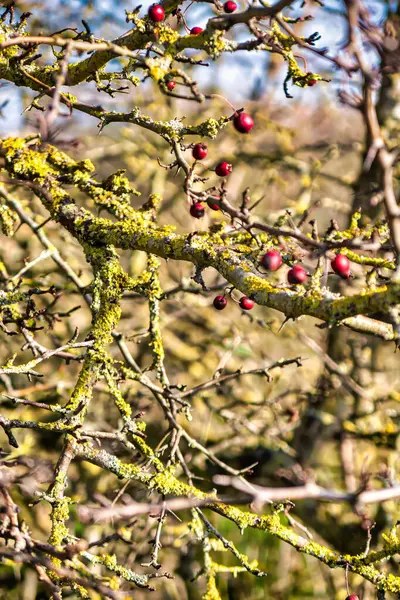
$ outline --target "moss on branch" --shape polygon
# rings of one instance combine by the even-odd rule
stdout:
[[[198,233],[189,236],[176,233],[173,226],[157,227],[153,221],[153,211],[133,211],[124,220],[115,222],[102,218],[96,218],[88,211],[77,206],[58,180],[71,166],[67,157],[60,152],[46,146],[41,150],[30,148],[25,140],[18,138],[10,138],[0,144],[0,153],[4,156],[9,174],[29,182],[34,182],[33,188],[53,218],[67,229],[84,247],[91,248],[92,257],[104,257],[107,252],[114,254],[111,263],[117,271],[110,273],[111,281],[116,277],[116,289],[123,289],[117,279],[122,278],[126,284],[126,277],[119,270],[117,256],[111,248],[141,250],[163,258],[191,262],[198,268],[213,267],[236,288],[260,304],[277,310],[294,319],[306,314],[334,325],[342,322],[351,327],[351,318],[380,311],[385,312],[400,302],[400,283],[395,281],[370,290],[368,289],[349,297],[336,297],[325,289],[280,288],[256,272],[252,262],[232,248],[226,247],[218,234]],[[79,187],[84,183],[88,166],[75,164],[74,175]],[[99,331],[107,330],[109,338],[112,328],[100,326]],[[116,322],[116,318],[110,316],[110,325]],[[385,337],[391,339],[390,334],[385,328]],[[358,319],[357,326],[361,329],[362,323]]]
[[[179,481],[170,469],[166,469],[162,472],[154,475],[144,471],[134,465],[123,462],[104,450],[100,450],[90,443],[86,442],[77,444],[77,456],[102,468],[108,470],[121,479],[130,479],[140,483],[164,496],[182,496],[207,500],[206,508],[234,522],[241,531],[249,527],[260,530],[275,537],[292,546],[300,552],[313,557],[332,568],[348,569],[352,572],[358,574],[375,585],[380,589],[394,593],[400,593],[400,577],[381,573],[373,567],[372,563],[394,555],[399,552],[399,545],[398,540],[386,540],[384,549],[369,556],[361,555],[353,556],[340,554],[316,542],[305,538],[283,523],[283,517],[279,508],[270,515],[258,515],[218,501],[214,491],[208,494],[191,485]]]

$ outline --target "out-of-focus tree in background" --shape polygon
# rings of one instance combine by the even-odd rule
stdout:
[[[111,0],[3,1],[0,22],[0,366],[0,599],[12,600],[79,598],[147,598],[172,599],[353,598],[399,597],[399,460],[400,210],[398,196],[400,113],[400,7],[397,2],[351,0],[238,2],[235,9],[219,2],[164,0],[156,8]],[[214,171],[221,161],[233,166],[221,178]]]

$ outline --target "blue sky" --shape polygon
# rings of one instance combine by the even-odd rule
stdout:
[[[285,69],[284,65],[274,81],[265,81],[266,66],[270,56],[266,53],[252,53],[243,52],[232,55],[225,55],[216,63],[207,68],[197,68],[195,76],[202,88],[206,89],[209,81],[217,82],[225,95],[235,103],[244,103],[258,78],[262,80],[277,103],[285,101],[282,85]],[[125,9],[135,7],[132,2],[118,1],[118,11],[114,0],[46,0],[44,4],[48,4],[49,10],[43,11],[49,32],[66,25],[79,26],[82,18],[87,20],[95,35],[111,38],[116,37],[128,29],[125,19]],[[343,4],[340,0],[325,0],[325,10],[322,11],[312,2],[308,11],[315,14],[315,20],[304,23],[301,30],[302,35],[309,35],[315,31],[319,32],[323,38],[318,42],[319,47],[328,46],[332,54],[338,53],[345,38],[345,28],[342,16]],[[7,85],[0,89],[0,103],[8,98],[9,104],[6,110],[6,119],[0,120],[0,129],[2,133],[10,133],[20,126],[22,107],[21,91]],[[338,89],[337,74],[330,72],[333,82],[328,86],[322,83],[314,88],[299,89],[295,87],[292,91],[297,102],[311,103],[319,101],[321,94],[332,99],[336,97]],[[209,4],[193,4],[185,14],[189,27],[196,25],[204,26],[207,20],[214,12]],[[310,53],[298,51],[307,58],[309,70],[327,72],[330,64]],[[376,22],[384,17],[385,3],[379,0],[365,0]],[[236,34],[238,38],[245,39],[249,36],[247,30],[243,27]],[[142,4],[143,15],[153,0],[145,0]],[[60,23],[60,13],[65,14],[65,23]],[[243,1],[238,0],[241,8],[246,8]],[[34,15],[40,17],[40,12],[36,10]],[[397,2],[392,2],[393,9]],[[301,6],[298,1],[295,6]]]

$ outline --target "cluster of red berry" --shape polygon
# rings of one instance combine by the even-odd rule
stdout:
[[[198,219],[203,217],[205,213],[205,208],[202,202],[196,202],[190,206],[190,212],[191,216]],[[219,205],[217,203],[213,203],[212,200],[207,200],[207,204],[210,209],[215,211],[219,211],[220,209]],[[218,199],[218,197],[214,196],[215,199]]]
[[[250,114],[241,112],[236,114],[233,120],[234,127],[238,132],[246,134],[250,132],[254,125],[254,121]],[[148,16],[154,22],[160,22],[164,20],[165,16],[164,8],[159,4],[152,4],[148,10]],[[207,145],[202,143],[196,143],[193,148],[192,153],[194,160],[201,160],[205,159],[208,153]],[[220,161],[215,168],[215,173],[220,177],[226,177],[232,173],[233,165],[225,161]],[[198,219],[203,217],[205,213],[205,207],[201,202],[197,202],[191,205],[190,210],[191,216]],[[233,13],[237,8],[237,4],[232,0],[227,0],[224,5],[224,11],[227,13]],[[204,31],[201,27],[195,26],[190,31],[190,35],[198,35]],[[170,80],[166,83],[168,91],[173,91],[176,86],[176,82]],[[215,211],[219,210],[219,204],[208,202],[208,206]]]
[[[334,272],[342,278],[347,280],[351,275],[349,258],[342,254],[337,254],[331,262],[331,266]],[[283,262],[281,253],[277,250],[269,250],[262,257],[260,263],[263,267],[269,271],[275,271],[279,269]],[[288,283],[292,285],[298,285],[304,283],[307,279],[308,275],[305,269],[300,265],[295,265],[288,271],[287,276]],[[218,310],[223,310],[227,304],[227,299],[223,296],[215,296],[213,303],[214,307]],[[241,298],[239,303],[242,309],[247,310],[251,310],[254,305],[254,301],[245,296]],[[350,597],[345,600],[355,600]]]
[[[267,252],[261,259],[261,265],[265,268],[270,271],[275,271],[279,269],[282,264],[282,258],[281,253],[277,250],[272,250]],[[287,279],[290,284],[294,285],[301,284],[305,282],[308,276],[304,268],[300,265],[296,265],[290,269],[287,274]]]
[[[213,303],[214,307],[218,310],[223,310],[227,305],[227,298],[223,295],[219,295],[214,298]],[[251,310],[254,306],[255,302],[246,296],[240,297],[239,303],[240,307],[244,310]]]
[[[337,254],[331,262],[331,267],[335,273],[344,279],[348,279],[351,275],[350,268],[350,261],[344,254]],[[276,271],[282,264],[282,256],[278,250],[270,250],[261,258],[261,265],[269,271]],[[300,265],[296,265],[290,269],[287,274],[287,279],[290,284],[295,285],[300,284],[305,282],[308,276],[304,268]]]
[[[233,120],[234,128],[241,133],[249,133],[254,125],[254,119],[247,113],[242,112],[236,114]],[[195,160],[202,160],[206,158],[208,153],[208,148],[206,144],[202,143],[197,143],[193,146],[192,155]],[[215,166],[215,174],[221,177],[226,177],[232,173],[233,167],[231,164],[226,161],[221,161]],[[196,202],[190,206],[190,213],[193,218],[202,218],[205,213],[205,206],[200,202]],[[208,201],[207,203],[210,208],[215,211],[219,210],[219,205]]]
[[[148,15],[151,20],[156,23],[161,22],[165,19],[165,11],[163,7],[159,4],[154,4],[149,7],[148,11]],[[225,13],[231,13],[235,12],[237,8],[237,4],[232,0],[227,0],[223,6]],[[190,35],[197,35],[203,32],[203,29],[200,27],[193,27],[190,31]]]
[[[165,10],[161,4],[155,3],[149,7],[148,12],[148,16],[154,23],[158,23],[162,22],[165,18]],[[234,13],[237,9],[237,4],[232,0],[227,0],[223,6],[224,12],[228,14]],[[190,35],[198,35],[204,32],[204,28],[197,26],[195,26],[190,29],[186,28],[189,32]],[[317,80],[314,78],[312,73],[306,73],[307,79],[306,84],[311,87],[317,84]],[[167,83],[167,87],[169,91],[172,91],[176,86],[175,82],[171,81]]]
[[[233,121],[234,126],[237,131],[244,134],[249,133],[255,124],[252,116],[244,112],[235,114]],[[261,265],[269,271],[276,271],[282,264],[282,256],[278,250],[270,250],[261,258]],[[350,278],[350,263],[346,256],[339,253],[331,263],[333,271],[344,279]],[[295,265],[287,272],[287,279],[290,285],[296,285],[304,283],[309,275],[301,265]],[[148,15],[151,20],[156,23],[163,21],[165,17],[165,9],[159,4],[153,4],[148,10]],[[192,155],[195,160],[202,160],[206,158],[208,153],[207,144],[197,143],[192,148]],[[221,177],[226,177],[232,173],[233,165],[225,161],[220,161],[215,168],[215,174]],[[203,217],[205,213],[205,205],[201,202],[196,202],[189,207],[191,216],[198,219]],[[226,296],[217,296],[213,303],[216,310],[223,310],[227,304]],[[254,305],[254,301],[245,296],[238,301],[243,310],[251,310]],[[224,5],[224,11],[231,14],[237,10],[237,4],[232,0],[227,0]],[[204,30],[200,27],[196,26],[189,30],[190,35],[200,35]],[[208,201],[208,206],[213,210],[219,210],[219,204]],[[172,91],[177,84],[171,80],[167,82],[168,91]],[[315,85],[316,81],[312,77],[308,81],[309,86]]]

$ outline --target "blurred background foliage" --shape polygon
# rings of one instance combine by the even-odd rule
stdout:
[[[162,303],[161,321],[166,351],[166,367],[172,384],[191,387],[210,379],[222,365],[227,373],[261,368],[278,360],[301,356],[301,368],[294,365],[272,371],[272,378],[247,375],[194,396],[193,420],[185,425],[190,435],[235,469],[255,464],[250,480],[267,486],[296,484],[313,474],[320,485],[356,490],[367,477],[372,481],[397,481],[399,469],[398,448],[400,417],[399,361],[393,345],[347,331],[329,332],[310,317],[283,323],[282,315],[260,306],[247,314],[233,303],[221,314],[212,309],[213,293],[188,293],[175,288],[194,288],[191,264],[164,262],[160,271],[162,288],[171,294]],[[327,63],[307,56],[314,70],[333,80],[308,89],[295,89],[293,99],[286,100],[282,87],[285,71],[279,56],[228,56],[208,67],[196,67],[195,73],[203,92],[222,94],[254,116],[257,126],[251,136],[241,136],[228,127],[211,143],[202,176],[215,177],[207,168],[223,158],[236,165],[227,185],[231,201],[239,203],[243,190],[249,187],[252,200],[262,199],[255,211],[258,215],[300,215],[313,204],[312,217],[322,231],[333,218],[343,227],[368,193],[359,185],[365,135],[360,114],[338,102],[337,91],[344,84]],[[94,120],[76,113],[61,120],[53,142],[79,160],[87,157],[94,162],[99,180],[122,168],[141,195],[133,201],[139,206],[151,192],[163,195],[160,223],[175,223],[182,232],[205,228],[224,217],[210,210],[199,224],[190,218],[179,175],[159,167],[172,161],[168,146],[156,135],[134,126],[110,125],[99,135]],[[243,536],[231,522],[213,515],[210,520],[251,559],[257,559],[269,576],[257,579],[248,573],[217,575],[221,596],[230,600],[345,598],[344,571],[334,571],[260,531],[246,530]],[[399,519],[398,502],[391,501],[358,515],[347,505],[316,503],[312,500],[299,502],[288,514],[297,527],[342,553],[363,553],[372,521],[372,545]],[[45,490],[61,447],[54,435],[23,430],[15,432],[20,446],[9,456],[31,474],[13,494],[35,537],[46,537],[49,532],[49,507],[44,503],[32,504],[35,489]],[[44,2],[17,2],[18,11],[32,11],[31,30],[38,33],[79,26],[83,17],[98,37],[114,38],[126,28],[123,9],[133,10],[132,2],[51,0]],[[155,599],[200,599],[205,587],[202,578],[190,582],[202,566],[197,545],[193,544],[182,515],[169,515],[164,529],[160,556],[164,569],[174,574],[174,578],[156,581]],[[48,256],[35,263],[22,275],[27,284],[55,285],[60,294],[53,310],[54,320],[34,335],[46,348],[71,338],[77,326],[83,336],[90,326],[90,312],[72,285]],[[202,105],[167,98],[148,81],[102,102],[123,109],[136,104],[153,117],[166,120],[185,115],[191,122],[230,111],[218,96]],[[71,467],[69,493],[78,503],[108,505],[115,501],[146,500],[148,492],[134,483],[123,483],[89,463],[77,462]],[[2,391],[38,402],[63,404],[70,396],[80,365],[56,359],[39,367],[44,379],[28,383],[24,376],[1,377]],[[122,302],[123,314],[120,328],[137,363],[145,369],[151,365],[147,303],[128,292]],[[2,85],[0,100],[9,102],[2,110],[1,135],[24,135],[40,129],[40,114],[26,110],[32,98],[29,92]],[[18,277],[25,264],[41,255],[43,248],[27,226],[22,225],[11,239],[2,236],[0,249],[1,277]],[[117,548],[127,567],[148,562],[156,520],[143,516],[121,531],[128,543],[117,540],[108,545],[110,552]],[[135,412],[144,412],[149,445],[161,448],[165,441],[164,417],[147,390],[131,381],[120,387]],[[34,573],[24,567],[0,565],[0,599],[39,600],[48,597]],[[319,29],[324,43],[337,53],[343,35],[342,2],[327,1],[322,9],[317,2],[309,2],[309,11],[316,19],[304,24],[306,34]],[[91,271],[78,244],[54,222],[45,225],[46,234],[86,285],[90,283]],[[113,431],[120,417],[105,386],[98,383],[85,427]],[[213,489],[212,477],[222,470],[187,443],[184,454],[204,489]],[[92,541],[115,531],[114,522],[89,525],[80,522],[72,508],[71,531]],[[30,359],[30,349],[21,352],[21,340],[0,334],[0,360],[3,365],[16,351],[21,361]],[[38,418],[38,411],[0,397],[0,410],[13,418]],[[140,252],[123,252],[123,265],[132,276],[141,273],[147,257]],[[191,26],[204,23],[213,11],[211,5],[191,6],[186,16]],[[374,597],[374,588],[358,577],[350,576],[351,588],[365,600]],[[48,215],[34,197],[21,199],[25,211],[45,220]],[[396,3],[368,2],[379,22]],[[352,281],[328,282],[333,289],[360,286],[356,264]],[[96,103],[97,91],[89,83],[80,90],[80,99]],[[223,290],[223,280],[213,272],[205,272],[207,286]],[[392,133],[397,127],[395,101],[386,118]],[[233,565],[230,554],[218,554],[218,562]],[[398,561],[393,559],[384,567],[398,574]],[[129,597],[141,600],[149,594],[135,589]],[[113,454],[127,458],[119,446],[109,443]],[[87,197],[74,196],[93,210]]]

